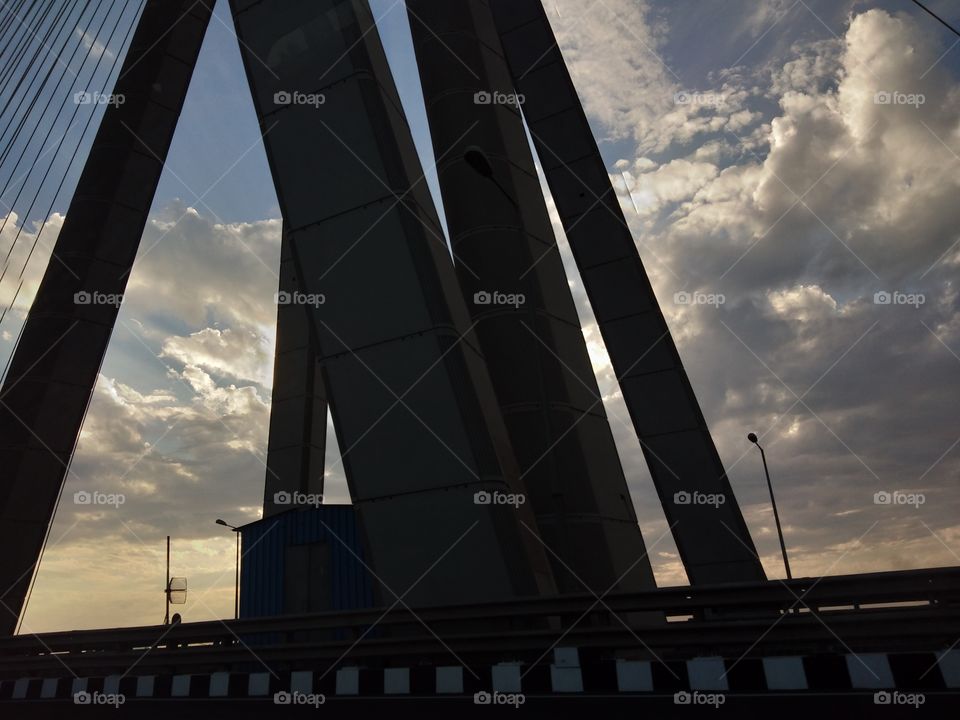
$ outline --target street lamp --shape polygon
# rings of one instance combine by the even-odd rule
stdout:
[[[492,165],[483,150],[476,146],[471,146],[466,149],[463,157],[466,164],[480,176],[485,178],[495,185],[500,192],[515,208],[519,210],[519,206],[513,197],[496,179]]]
[[[240,556],[240,531],[238,527],[234,527],[223,520],[218,518],[214,523],[230,528],[236,535],[236,561],[235,584],[235,619],[239,618],[239,582],[240,578],[239,574]]]
[[[786,572],[787,579],[792,579],[792,574],[790,568],[781,525],[765,455],[763,448],[759,443],[758,437],[754,432],[750,432],[747,437],[750,442],[756,445],[760,451],[762,459],[770,496],[781,549]]]

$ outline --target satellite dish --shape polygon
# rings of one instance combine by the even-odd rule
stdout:
[[[169,602],[172,604],[185,604],[187,596],[187,577],[174,577],[170,579],[168,590]]]

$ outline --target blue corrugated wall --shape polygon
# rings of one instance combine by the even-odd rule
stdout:
[[[369,573],[355,555],[365,559],[356,516],[351,505],[327,505],[316,508],[293,510],[252,523],[242,528],[241,592],[240,617],[266,617],[284,614],[284,583],[286,547],[327,541],[330,549],[332,588],[332,610],[344,610],[373,607],[372,583]]]

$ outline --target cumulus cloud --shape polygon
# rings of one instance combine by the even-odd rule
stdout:
[[[641,173],[637,175],[624,170],[622,174],[633,205],[639,214],[648,215],[658,212],[666,205],[691,199],[712,180],[718,175],[719,171],[716,165],[711,163],[680,158],[661,165],[654,170],[648,170],[650,161],[646,158],[639,158],[633,165]]]
[[[632,139],[640,151],[647,153],[663,152],[674,142],[689,143],[700,136],[725,130],[742,133],[761,116],[743,105],[750,94],[737,82],[735,73],[728,73],[729,82],[723,82],[716,88],[689,86],[665,58],[663,45],[670,28],[656,20],[654,3],[635,0],[613,0],[585,5],[574,0],[558,0],[555,13],[547,13],[588,115],[598,120],[595,128],[604,139]]]
[[[257,519],[262,501],[272,380],[280,222],[218,224],[177,202],[161,209],[148,223],[103,370],[97,383],[64,491],[24,627],[33,630],[157,622],[162,596],[154,590],[162,564],[165,535],[174,537],[174,572],[188,576],[194,591],[185,610],[192,619],[223,617],[232,605],[233,539],[212,522],[221,516],[237,524]],[[8,353],[34,295],[62,218],[55,216],[48,225],[49,243],[31,260],[20,297],[3,324]],[[11,258],[22,266],[38,228],[25,226]],[[124,499],[119,505],[77,504],[74,494],[97,492]],[[332,497],[349,500],[339,465],[328,474]],[[13,215],[2,237],[10,243],[21,227]],[[83,578],[84,593],[75,593],[77,578]],[[336,461],[335,439],[330,459]]]
[[[268,344],[270,339],[250,329],[236,331],[228,329],[205,328],[186,337],[171,337],[164,341],[160,356],[188,365],[196,366],[209,372],[240,380],[251,381],[268,388],[272,382],[273,352],[274,348]]]
[[[17,328],[25,317],[41,280],[46,266],[51,260],[51,252],[63,223],[64,215],[53,213],[45,223],[39,222],[24,223],[14,210],[0,217],[0,301],[0,312],[3,316],[4,340],[12,342],[14,335],[10,328]]]
[[[916,15],[837,4],[836,37],[794,2],[730,3],[729,33],[716,31],[717,44],[734,37],[743,45],[704,77],[693,80],[667,51],[672,29],[665,4],[624,0],[591,5],[561,0],[549,15],[596,133],[607,151],[618,194],[768,573],[779,574],[779,553],[762,470],[745,433],[757,431],[768,450],[795,574],[819,574],[956,564],[960,430],[953,401],[960,389],[960,315],[954,268],[959,264],[960,102],[956,69]],[[218,224],[175,202],[150,219],[104,371],[97,387],[52,537],[28,618],[54,618],[54,627],[155,621],[154,596],[139,587],[155,575],[165,534],[174,534],[183,573],[215,600],[191,607],[191,617],[225,615],[231,599],[232,539],[214,535],[213,517],[239,522],[256,518],[262,495],[274,332],[280,220]],[[686,580],[569,249],[560,244],[603,397],[648,547],[666,533],[651,554],[660,585]],[[85,487],[127,495],[121,511],[72,505],[72,493]],[[9,348],[46,260],[41,245],[16,313],[0,334]],[[726,301],[715,306],[676,305],[671,300],[678,291],[720,293]],[[917,507],[874,504],[875,492],[923,493],[927,501]],[[327,481],[344,499],[342,469],[329,453]],[[89,601],[63,594],[81,573],[90,592]],[[880,93],[923,96],[924,102],[877,102]],[[811,22],[794,34],[791,11]],[[113,593],[130,598],[131,608],[111,599]],[[126,576],[136,588],[123,595]]]
[[[778,561],[771,517],[746,431],[762,432],[773,459],[781,508],[800,572],[834,572],[956,563],[928,528],[955,538],[958,423],[951,408],[960,377],[957,289],[951,275],[957,257],[960,126],[956,66],[937,61],[943,51],[914,17],[873,8],[851,14],[839,38],[823,32],[785,43],[787,54],[743,74],[715,73],[722,83],[698,91],[733,97],[740,109],[773,99],[774,103],[744,136],[731,129],[731,116],[713,108],[677,123],[678,108],[630,99],[657,86],[662,97],[678,85],[643,46],[633,48],[610,27],[582,30],[580,39],[560,32],[562,47],[599,136],[623,138],[639,122],[657,131],[633,132],[635,157],[621,155],[611,176],[768,570],[777,573]],[[625,416],[580,283],[574,288],[647,540],[657,537],[662,526],[632,431],[618,421]],[[645,76],[613,91],[595,83],[598,63],[581,63],[582,53],[601,53],[605,43],[607,56],[627,52],[622,70]],[[912,510],[873,505],[874,492],[896,489],[922,493],[936,501]],[[723,294],[727,302],[719,307],[674,305],[674,292],[697,290]],[[655,565],[660,582],[676,581],[678,565]],[[862,543],[853,542],[876,523]]]
[[[163,208],[148,223],[128,286],[126,301],[131,316],[144,320],[161,311],[192,327],[205,327],[218,322],[268,332],[276,323],[276,307],[272,300],[276,292],[280,245],[281,221],[276,219],[253,223],[215,223],[204,217],[195,209],[177,202]]]

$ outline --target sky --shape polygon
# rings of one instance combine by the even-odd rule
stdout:
[[[631,228],[769,577],[784,576],[760,457],[745,435],[755,430],[766,450],[795,577],[953,565],[960,562],[960,414],[960,301],[955,277],[960,258],[960,40],[910,2],[838,0],[544,0]],[[230,616],[233,608],[234,537],[214,519],[240,524],[257,519],[262,498],[275,334],[280,218],[227,4],[219,1],[209,29],[23,623],[22,632],[159,623],[163,616],[164,536],[173,536],[173,574],[188,577],[187,621]],[[564,262],[647,546],[668,529],[573,261],[545,186]],[[4,251],[18,230],[30,241],[46,216],[44,239],[26,267],[24,288],[0,326],[0,368],[7,360],[68,203],[56,197],[50,212],[28,212],[1,194],[9,219],[0,237]],[[373,0],[373,11],[426,169],[432,157],[403,2]],[[687,582],[674,546],[668,537],[652,549],[651,561],[660,586]],[[325,501],[350,502],[332,428],[329,424]],[[118,506],[77,505],[73,494],[93,490],[125,496]],[[960,8],[946,0],[928,5],[955,26],[960,23]],[[8,280],[0,282],[0,306],[13,297]],[[426,173],[432,192],[439,198],[434,173]]]

